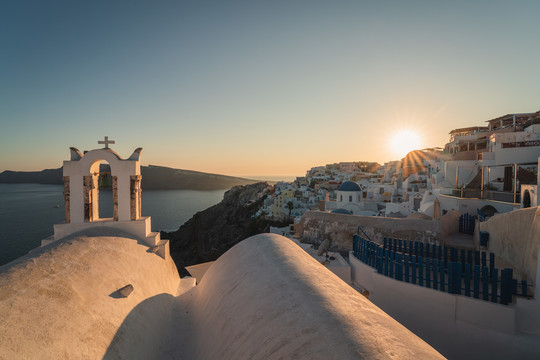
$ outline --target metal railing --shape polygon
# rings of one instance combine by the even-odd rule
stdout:
[[[373,242],[355,234],[353,238],[353,254],[356,259],[376,269],[378,273],[405,282],[457,295],[462,295],[496,303],[507,305],[513,302],[516,296],[531,297],[532,293],[528,289],[533,286],[523,279],[518,288],[518,280],[513,278],[513,269],[507,268],[500,270],[495,267],[495,257],[493,253],[489,253],[489,262],[485,251],[481,252],[419,242],[396,239],[386,239],[383,245]]]

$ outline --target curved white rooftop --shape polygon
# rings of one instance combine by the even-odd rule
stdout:
[[[153,358],[159,351],[170,309],[180,281],[175,265],[170,257],[166,260],[148,251],[149,247],[139,244],[135,239],[117,236],[76,236],[69,240],[57,242],[0,267],[0,359],[57,359],[102,358],[106,355],[111,357],[134,358],[128,355],[135,350],[140,358]],[[129,283],[133,285],[133,292],[126,298],[121,298],[116,291]]]
[[[262,234],[246,239],[227,252],[212,265],[198,286],[193,287],[188,278],[180,280],[171,257],[163,259],[135,240],[127,237],[88,233],[52,244],[0,268],[0,358],[36,358],[67,359],[82,358],[147,359],[163,358],[170,359],[389,359],[435,359],[443,357],[426,343],[371,303],[288,239],[278,235]],[[135,288],[127,298],[120,297],[117,290],[130,283]]]
[[[260,234],[245,240],[235,246],[216,261],[204,276],[200,284],[177,299],[177,303],[163,351],[163,358],[175,358],[175,354],[184,353],[184,358],[199,359],[384,359],[392,358],[409,359],[434,359],[443,358],[440,354],[349,286],[287,238],[273,234]]]

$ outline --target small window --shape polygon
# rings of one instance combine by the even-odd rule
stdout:
[[[349,198],[349,202],[352,202],[352,195],[350,195]]]

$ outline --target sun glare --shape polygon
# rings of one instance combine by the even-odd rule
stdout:
[[[395,155],[401,158],[405,156],[409,152],[413,150],[419,150],[421,146],[421,141],[420,136],[416,132],[409,130],[403,130],[394,134],[390,141],[390,146]]]

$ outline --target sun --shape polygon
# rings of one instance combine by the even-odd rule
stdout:
[[[418,133],[412,130],[400,130],[394,134],[390,140],[389,145],[395,155],[402,159],[409,152],[415,150],[419,150],[421,146],[421,139]]]

